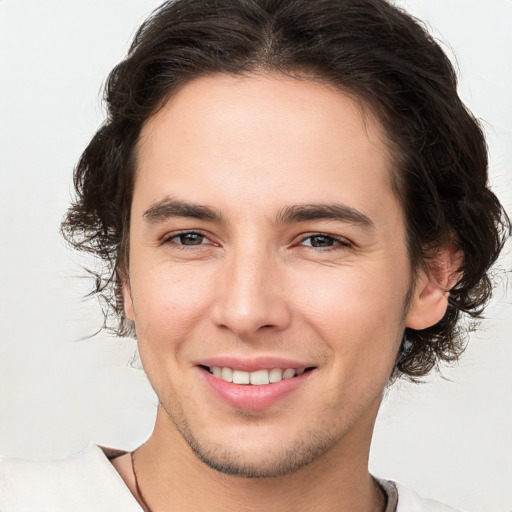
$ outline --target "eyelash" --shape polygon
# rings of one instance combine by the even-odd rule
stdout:
[[[310,250],[316,251],[320,250],[325,252],[342,249],[346,249],[352,247],[352,243],[346,239],[324,233],[318,233],[318,232],[303,236],[300,240],[298,245],[300,245]],[[178,247],[183,248],[196,247],[204,245],[204,239],[209,240],[207,235],[198,231],[191,230],[193,231],[185,231],[173,234],[164,239],[164,243],[171,243]],[[188,235],[194,235],[202,238],[201,243],[195,244],[175,243],[174,240],[180,237],[186,236]],[[315,246],[311,243],[308,245],[303,245],[305,241],[314,239],[316,238],[323,238],[327,241],[332,242],[332,245],[324,246]],[[214,246],[219,245],[210,241]]]
[[[325,252],[337,250],[342,249],[347,249],[352,247],[352,243],[346,239],[325,233],[313,233],[302,237],[299,244],[303,244],[306,240],[310,240],[316,238],[324,238],[332,241],[332,245],[328,246],[321,246],[315,247],[311,245],[302,245],[309,250],[320,250]]]
[[[200,243],[196,244],[187,244],[174,242],[173,240],[187,235],[195,235],[204,239],[209,239],[207,235],[198,231],[191,230],[193,231],[184,231],[167,236],[163,241],[164,244],[171,243],[176,246],[181,248],[196,247],[204,245],[204,240]],[[218,245],[217,243],[212,245]]]

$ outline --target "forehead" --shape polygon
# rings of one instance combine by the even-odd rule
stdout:
[[[293,203],[323,202],[365,203],[384,191],[388,196],[392,190],[390,176],[392,162],[386,144],[385,133],[369,109],[353,98],[331,87],[310,81],[266,75],[243,76],[216,75],[195,80],[182,88],[144,126],[139,140],[134,204],[143,196],[147,202],[158,202],[165,194],[204,204],[213,201],[229,209],[241,201],[245,206],[279,208],[287,201]]]

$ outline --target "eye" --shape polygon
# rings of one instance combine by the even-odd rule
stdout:
[[[169,242],[175,244],[185,246],[195,246],[205,244],[210,242],[204,235],[196,232],[184,232],[172,236],[166,239],[165,242]]]
[[[351,244],[346,240],[324,234],[316,234],[305,237],[302,241],[301,245],[308,247],[324,249],[329,249],[339,247],[350,247]]]

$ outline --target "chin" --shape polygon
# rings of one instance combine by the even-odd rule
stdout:
[[[192,434],[190,428],[178,428],[181,434],[198,459],[212,469],[224,474],[246,478],[266,478],[277,477],[296,472],[328,452],[336,443],[338,439],[330,438],[323,433],[305,432],[294,439],[287,436],[277,435],[261,439],[256,436],[247,435],[247,439],[240,439],[235,441],[228,435],[221,441],[214,441],[210,439],[199,439]]]
[[[198,458],[210,468],[224,474],[247,478],[268,478],[281,476],[296,472],[322,455],[329,448],[322,446],[314,446],[302,447],[298,450],[292,447],[290,449],[261,454],[251,454],[238,453],[233,449],[223,451],[216,449],[201,450],[199,446],[189,445]]]

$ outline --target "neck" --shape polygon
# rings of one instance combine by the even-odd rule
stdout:
[[[277,477],[247,478],[223,474],[209,467],[198,459],[176,429],[170,427],[164,412],[159,409],[155,430],[147,442],[135,451],[134,457],[136,473],[140,495],[139,500],[147,505],[152,512],[167,510],[168,503],[172,503],[175,510],[214,511],[237,510],[255,512],[263,511],[267,512],[287,510],[329,512],[345,512],[360,510],[380,512],[385,508],[385,495],[368,472],[368,456],[374,420],[368,422],[367,428],[350,433],[329,451],[309,464],[292,473]]]

